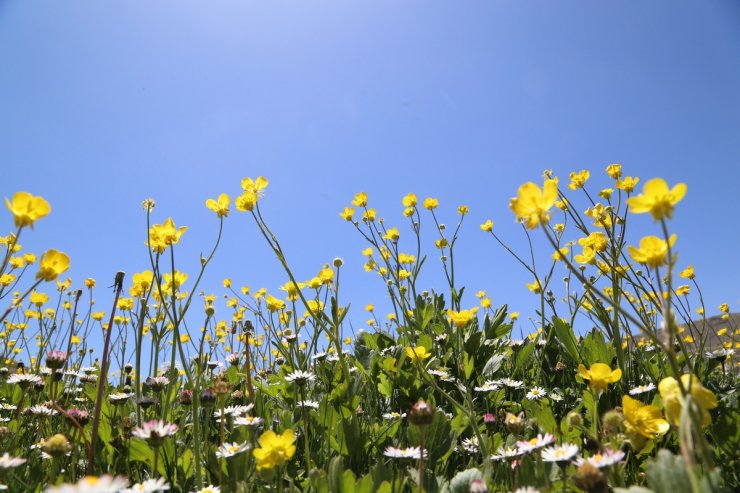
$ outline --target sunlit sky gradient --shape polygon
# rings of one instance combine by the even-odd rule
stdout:
[[[524,286],[531,277],[478,226],[488,217],[515,250],[526,253],[526,240],[507,203],[524,181],[541,182],[543,169],[553,169],[565,186],[570,170],[591,169],[594,192],[613,183],[602,170],[611,162],[622,162],[627,175],[688,183],[688,194],[678,207],[670,227],[678,236],[679,267],[694,263],[710,315],[722,301],[737,311],[740,300],[737,214],[740,159],[740,4],[734,0],[625,2],[479,1],[206,1],[108,2],[72,1],[0,1],[0,140],[3,198],[21,189],[49,199],[53,213],[23,235],[24,248],[39,253],[50,246],[70,253],[76,287],[87,277],[97,278],[99,309],[110,309],[109,285],[118,269],[131,274],[148,268],[145,215],[139,203],[148,196],[156,199],[155,222],[171,217],[189,228],[176,252],[179,269],[195,275],[200,254],[212,246],[218,223],[203,201],[222,192],[238,195],[241,177],[264,175],[271,181],[262,205],[264,215],[280,239],[299,280],[312,277],[325,262],[344,257],[342,300],[352,303],[350,318],[355,329],[365,327],[365,303],[388,307],[383,282],[362,270],[363,239],[337,215],[357,191],[366,191],[388,226],[401,226],[401,249],[412,249],[400,199],[408,192],[440,198],[439,219],[452,225],[458,204],[470,206],[459,243],[456,274],[468,290],[463,306],[475,305],[474,292],[484,288],[496,304],[523,312],[518,330],[529,333],[537,300]],[[232,277],[235,286],[267,287],[273,294],[287,278],[248,216],[232,212],[225,225],[224,241],[201,287],[222,295],[221,278]],[[429,219],[425,218],[426,287],[444,289]],[[633,217],[631,243],[659,230],[648,215]],[[533,239],[541,258],[550,258],[543,236],[535,231]],[[13,218],[6,212],[2,223],[9,232]]]

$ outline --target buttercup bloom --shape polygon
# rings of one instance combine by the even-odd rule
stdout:
[[[660,409],[652,405],[646,405],[639,401],[625,395],[622,400],[625,430],[630,437],[637,435],[650,439],[667,432],[669,428],[668,422],[663,419]]]
[[[257,461],[257,470],[266,469],[270,469],[283,464],[292,458],[296,450],[294,433],[292,429],[287,429],[282,435],[278,435],[271,431],[267,431],[260,436],[259,441],[260,448],[253,449],[253,454]]]
[[[228,216],[230,203],[231,200],[229,195],[225,193],[221,193],[216,200],[212,199],[206,199],[206,207],[210,210],[217,213],[218,218],[222,218]]]
[[[703,386],[696,376],[688,374],[683,374],[680,382],[700,408],[702,417],[702,426],[708,426],[711,422],[711,416],[707,410],[716,408],[718,404],[716,397],[713,392]],[[670,424],[678,426],[680,421],[680,416],[684,401],[678,381],[672,377],[667,377],[660,382],[658,387],[664,406],[665,417]]]
[[[54,280],[61,274],[67,271],[70,265],[70,260],[67,255],[54,249],[50,249],[43,254],[40,260],[39,271],[36,276],[36,279],[41,279],[48,282]]]
[[[612,370],[608,365],[601,363],[595,363],[587,370],[583,364],[579,364],[579,368],[578,373],[584,380],[588,380],[590,385],[595,391],[600,392],[605,391],[609,383],[614,383],[620,380],[622,375],[621,369]]]
[[[642,194],[634,197],[629,198],[627,202],[632,213],[642,213],[649,212],[656,221],[665,218],[671,219],[675,204],[682,200],[686,193],[687,187],[685,183],[680,183],[669,189],[667,183],[662,178],[655,178],[645,183]]]
[[[509,208],[512,210],[528,229],[534,229],[540,224],[546,224],[550,218],[549,211],[555,203],[558,197],[558,183],[557,179],[546,179],[542,189],[537,185],[531,182],[526,183],[518,189],[518,196],[510,200]]]
[[[18,192],[13,195],[12,201],[5,199],[6,206],[13,215],[16,228],[28,226],[32,227],[37,220],[49,214],[51,210],[49,203],[40,196],[35,196],[26,192]]]
[[[672,234],[668,242],[656,236],[646,236],[641,239],[639,248],[628,246],[628,251],[631,258],[636,262],[648,265],[650,267],[655,268],[666,263],[669,246],[672,247],[675,243],[676,239],[676,235]]]
[[[149,231],[149,247],[154,251],[158,253],[163,253],[167,247],[175,244],[179,242],[182,235],[187,231],[187,227],[183,226],[179,228],[176,228],[173,219],[168,217],[164,224],[156,224],[151,227]]]
[[[407,356],[415,363],[420,363],[425,360],[432,356],[432,354],[428,352],[424,346],[418,346],[416,347],[407,347],[405,350]]]

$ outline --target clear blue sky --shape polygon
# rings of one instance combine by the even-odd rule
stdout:
[[[460,243],[458,275],[471,293],[463,305],[474,305],[473,292],[485,288],[496,306],[505,302],[525,315],[533,314],[534,300],[523,284],[531,278],[477,226],[490,216],[501,236],[523,249],[523,235],[507,205],[520,183],[540,180],[543,169],[553,169],[565,183],[569,171],[588,168],[600,188],[611,184],[602,171],[611,162],[622,162],[627,175],[687,182],[689,194],[679,206],[672,224],[682,265],[694,263],[712,314],[720,302],[740,303],[737,198],[740,170],[740,4],[735,1],[565,2],[539,1],[196,1],[108,2],[103,1],[0,1],[0,159],[3,171],[0,193],[5,198],[22,189],[47,198],[54,209],[22,242],[32,252],[54,247],[71,254],[75,286],[90,275],[106,286],[118,269],[130,274],[147,268],[145,216],[139,204],[146,196],[156,198],[155,222],[171,216],[189,229],[177,251],[182,270],[195,274],[200,252],[209,249],[218,223],[203,201],[224,191],[236,196],[241,177],[263,175],[271,181],[262,209],[281,240],[299,278],[307,278],[337,255],[346,259],[344,299],[353,302],[352,321],[362,328],[365,302],[385,303],[381,280],[362,272],[361,239],[337,214],[358,191],[364,191],[389,225],[404,225],[400,198],[408,192],[439,198],[441,219],[452,224],[458,204],[471,206]],[[287,279],[248,217],[234,212],[227,220],[223,245],[202,287],[219,294],[221,278],[274,291]],[[634,233],[658,232],[648,216],[634,217]],[[429,247],[429,286],[439,281],[436,253]],[[108,309],[108,294],[98,290],[99,305]],[[10,230],[13,220],[5,212],[2,229]]]

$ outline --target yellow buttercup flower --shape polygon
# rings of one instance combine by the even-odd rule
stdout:
[[[679,277],[687,279],[694,279],[695,277],[694,267],[690,264],[686,269],[682,270],[679,274]]]
[[[418,346],[416,347],[406,347],[405,352],[409,359],[410,359],[415,363],[420,363],[432,356],[432,354],[428,352],[424,346]]]
[[[632,259],[636,262],[644,264],[654,268],[665,264],[667,259],[668,249],[674,245],[676,240],[675,234],[670,237],[668,242],[656,236],[648,236],[641,239],[639,249],[628,245],[628,251]]]
[[[49,214],[51,210],[50,204],[46,200],[39,196],[35,196],[26,192],[18,192],[13,195],[12,200],[5,199],[6,206],[14,216],[14,223],[17,228],[28,226],[32,227],[37,220]]]
[[[225,193],[221,193],[216,200],[212,199],[206,199],[206,207],[210,210],[217,213],[218,218],[222,218],[228,216],[231,199],[229,195]]]
[[[265,299],[267,305],[267,309],[271,312],[273,312],[285,309],[286,305],[285,302],[269,294],[268,293]]]
[[[540,224],[546,224],[550,218],[549,211],[556,202],[558,195],[558,183],[557,179],[546,179],[542,189],[537,185],[531,182],[526,183],[519,188],[517,197],[510,200],[509,207],[512,210],[528,229],[533,229]]]
[[[352,221],[353,217],[355,211],[354,208],[345,207],[343,211],[339,213],[340,217],[347,221]]]
[[[447,313],[450,321],[454,324],[456,328],[463,328],[467,326],[475,317],[477,307],[467,310],[462,310],[458,312],[448,309]]]
[[[423,203],[424,208],[428,210],[433,210],[437,208],[439,203],[438,199],[434,198],[426,198]]]
[[[260,447],[253,450],[253,454],[257,461],[257,470],[270,469],[283,464],[292,458],[296,451],[295,440],[295,435],[292,429],[286,429],[282,435],[278,435],[271,431],[267,431],[260,436],[259,441]]]
[[[258,198],[264,196],[264,191],[269,184],[269,182],[265,177],[259,176],[255,181],[248,177],[241,180],[241,186],[244,191],[248,193],[252,193]]]
[[[258,196],[256,192],[250,191],[246,191],[235,199],[235,205],[238,211],[252,211],[258,200]]]
[[[403,206],[407,208],[411,208],[415,207],[418,201],[417,197],[414,193],[410,193],[403,197],[402,202]]]
[[[614,383],[620,380],[622,375],[621,369],[612,370],[610,366],[602,363],[595,363],[587,370],[583,364],[579,364],[578,374],[585,380],[588,380],[591,388],[598,392],[605,391],[609,383]]]
[[[685,183],[680,183],[669,189],[667,183],[662,178],[655,178],[645,183],[642,194],[634,197],[629,198],[627,202],[632,213],[642,213],[649,212],[655,221],[665,218],[671,219],[675,204],[682,200],[686,193],[687,187]]]
[[[662,414],[660,409],[652,405],[647,405],[624,394],[622,401],[623,412],[625,419],[625,429],[628,435],[634,435],[638,434],[646,438],[652,439],[659,435],[666,433],[669,429],[669,423],[662,418]]]
[[[542,290],[541,285],[539,280],[535,279],[533,283],[526,283],[526,285],[527,289],[536,294],[541,292]]]
[[[632,177],[628,176],[623,179],[617,179],[616,184],[615,183],[616,188],[624,191],[630,193],[632,192],[639,181],[639,177]]]
[[[716,397],[713,392],[703,386],[696,376],[689,374],[685,374],[681,376],[681,383],[683,387],[692,398],[696,402],[700,409],[702,417],[702,426],[708,426],[711,422],[711,416],[707,410],[716,408],[718,404]],[[678,426],[680,421],[680,416],[684,401],[678,381],[672,377],[667,377],[660,382],[658,387],[664,407],[665,416],[668,422],[673,425]]]
[[[491,219],[487,219],[484,223],[480,225],[480,229],[485,232],[491,232],[493,227],[493,223]]]
[[[36,279],[41,279],[48,282],[54,280],[61,274],[67,271],[70,265],[70,260],[67,255],[54,249],[50,249],[43,254],[40,260],[39,271],[36,276]]]
[[[149,231],[149,247],[158,253],[163,253],[167,247],[175,244],[179,242],[182,235],[187,231],[187,227],[183,226],[179,228],[176,227],[172,218],[168,218],[164,224],[156,224],[151,227]]]
[[[621,168],[622,168],[621,164],[615,163],[607,166],[606,171],[609,176],[615,180],[620,178],[622,173]]]
[[[395,241],[394,242],[399,240],[400,234],[397,228],[391,228],[386,231],[386,233],[383,237],[383,239],[391,241]]]
[[[571,172],[569,176],[571,181],[568,186],[571,190],[575,190],[583,187],[590,176],[590,172],[587,170],[582,170],[578,172]]]
[[[366,193],[364,192],[360,192],[354,196],[353,201],[352,199],[352,204],[358,207],[364,207],[366,206],[368,201],[368,197]]]

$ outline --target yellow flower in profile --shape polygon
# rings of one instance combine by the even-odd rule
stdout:
[[[287,292],[287,299],[291,301],[295,301],[299,298],[300,290],[305,287],[305,283],[297,283],[297,284],[292,281],[287,281],[284,285],[280,287],[280,289]]]
[[[658,407],[651,405],[647,405],[624,394],[622,401],[625,429],[628,436],[640,435],[648,439],[652,439],[667,432],[670,427],[669,423],[663,419],[661,411]]]
[[[206,207],[210,210],[217,213],[217,216],[220,218],[227,217],[230,211],[229,210],[231,199],[229,195],[225,193],[221,193],[216,200],[212,199],[206,199]]]
[[[70,265],[70,260],[67,255],[54,249],[50,249],[42,255],[39,264],[39,271],[36,276],[36,279],[41,279],[47,282],[54,280],[61,274],[67,271]]]
[[[352,204],[358,207],[363,207],[367,206],[368,198],[367,194],[364,192],[360,192],[355,195],[352,201]]]
[[[632,177],[628,176],[623,179],[617,179],[616,184],[615,183],[616,188],[624,191],[630,193],[632,192],[639,181],[639,177]]]
[[[265,299],[267,308],[270,312],[273,312],[285,309],[286,305],[285,302],[269,294],[268,293]]]
[[[364,211],[363,216],[363,221],[366,222],[372,222],[375,220],[376,216],[376,212],[374,208],[371,208]]]
[[[666,264],[668,249],[674,245],[677,237],[674,233],[667,242],[656,236],[648,236],[641,239],[639,249],[628,245],[628,252],[632,259],[636,262],[644,264],[654,268]]]
[[[265,177],[259,176],[255,181],[248,177],[241,180],[241,186],[245,192],[254,194],[256,198],[262,197],[264,195],[264,191],[269,184],[269,182]]]
[[[34,290],[29,296],[30,302],[38,307],[40,307],[46,303],[47,303],[49,299],[48,295],[44,293],[38,292]]]
[[[424,208],[431,211],[437,208],[439,203],[438,199],[429,197],[431,198],[426,198],[423,203]]]
[[[246,191],[235,199],[235,205],[238,210],[243,212],[246,211],[252,211],[257,202],[258,198],[257,193],[250,191]]]
[[[542,289],[539,280],[535,279],[533,283],[526,283],[526,285],[527,289],[536,294],[541,292]]]
[[[339,213],[340,217],[347,221],[352,221],[353,217],[355,211],[354,208],[345,207],[343,211]]]
[[[395,242],[399,240],[400,236],[400,234],[397,228],[391,228],[386,231],[386,233],[383,237],[383,239]]]
[[[642,213],[649,212],[655,221],[665,218],[671,219],[675,204],[682,200],[686,193],[687,187],[685,183],[680,183],[669,189],[667,183],[662,178],[654,178],[645,183],[642,194],[629,198],[627,202],[632,213]]]
[[[167,218],[164,224],[156,224],[151,227],[149,231],[149,245],[152,250],[158,253],[163,253],[167,247],[175,244],[179,242],[182,235],[187,231],[187,227],[183,226],[179,228],[176,227],[172,218]]]
[[[402,202],[403,206],[407,208],[411,208],[415,207],[418,201],[417,197],[414,193],[410,193],[403,197]]]
[[[268,431],[262,434],[259,438],[259,443],[260,447],[253,450],[253,454],[257,461],[256,470],[269,469],[279,466],[283,464],[292,458],[296,450],[295,439],[295,435],[292,429],[286,429],[282,435],[277,435],[272,431]]]
[[[694,267],[690,264],[686,269],[683,270],[679,273],[679,277],[686,279],[694,279],[695,277]]]
[[[609,176],[615,180],[620,178],[622,173],[622,168],[621,164],[615,163],[607,166],[606,171]]]
[[[596,250],[593,248],[588,246],[584,246],[581,254],[577,254],[573,257],[575,261],[580,264],[594,264],[596,260]]]
[[[569,252],[569,248],[567,247],[563,247],[558,250],[552,254],[552,259],[556,261],[562,261],[568,253]]]
[[[51,210],[50,204],[46,200],[39,196],[35,196],[26,192],[16,192],[10,201],[6,197],[5,202],[7,207],[13,215],[16,228],[30,226],[33,228],[35,221],[49,214]]]
[[[491,219],[487,219],[484,223],[480,225],[480,229],[485,232],[491,232],[493,227],[493,223]]]
[[[405,352],[409,359],[411,359],[413,363],[420,363],[432,356],[432,354],[428,352],[424,346],[417,346],[415,347],[406,347]]]
[[[462,310],[458,312],[448,309],[447,313],[449,320],[453,323],[456,328],[463,328],[467,326],[475,317],[477,310],[477,306],[468,310]]]
[[[509,207],[512,210],[528,229],[534,229],[540,224],[546,224],[550,218],[549,211],[555,203],[558,197],[558,183],[557,179],[546,179],[542,189],[537,185],[531,182],[526,183],[519,188],[517,197],[510,200]]]
[[[585,380],[588,380],[591,388],[598,392],[605,391],[609,383],[614,383],[620,380],[622,375],[621,369],[612,370],[610,366],[602,363],[595,363],[587,370],[583,364],[579,364],[578,374]]]
[[[681,383],[683,387],[700,408],[702,417],[702,426],[708,426],[711,422],[711,416],[707,410],[717,408],[717,399],[713,392],[703,386],[696,376],[689,374],[685,374],[681,376]],[[680,416],[684,401],[678,381],[672,377],[667,377],[660,382],[658,387],[664,407],[665,416],[668,422],[673,425],[678,426],[680,421]]]
[[[583,187],[590,176],[590,172],[587,170],[582,170],[578,172],[571,172],[569,176],[571,181],[568,187],[572,190],[583,188]]]

